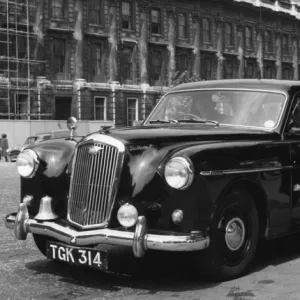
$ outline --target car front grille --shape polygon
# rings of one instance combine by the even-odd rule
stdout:
[[[83,228],[98,227],[102,227],[108,224],[113,207],[121,171],[124,151],[123,144],[113,138],[105,137],[104,141],[92,140],[78,146],[74,156],[68,206],[68,218],[71,223]]]

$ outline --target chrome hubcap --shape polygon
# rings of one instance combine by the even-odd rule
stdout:
[[[245,237],[245,227],[243,221],[239,218],[233,218],[227,223],[225,231],[225,241],[228,248],[232,251],[236,251],[240,249],[240,248],[243,244]]]

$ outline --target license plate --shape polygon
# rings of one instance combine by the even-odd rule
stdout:
[[[60,243],[52,242],[47,242],[47,257],[54,260],[61,261],[71,264],[91,267],[92,268],[103,270],[107,270],[108,266],[107,255],[107,251],[100,251],[96,249],[87,248],[75,247]]]

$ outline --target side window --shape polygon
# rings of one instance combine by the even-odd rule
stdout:
[[[300,134],[300,95],[298,95],[296,99],[296,104],[292,111],[291,117],[289,123],[289,128],[290,132],[292,132]]]

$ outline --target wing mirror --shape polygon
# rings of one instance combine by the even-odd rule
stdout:
[[[74,131],[75,131],[78,125],[78,121],[77,120],[75,117],[69,117],[67,121],[67,127],[70,131],[70,138],[72,139],[74,135]]]

